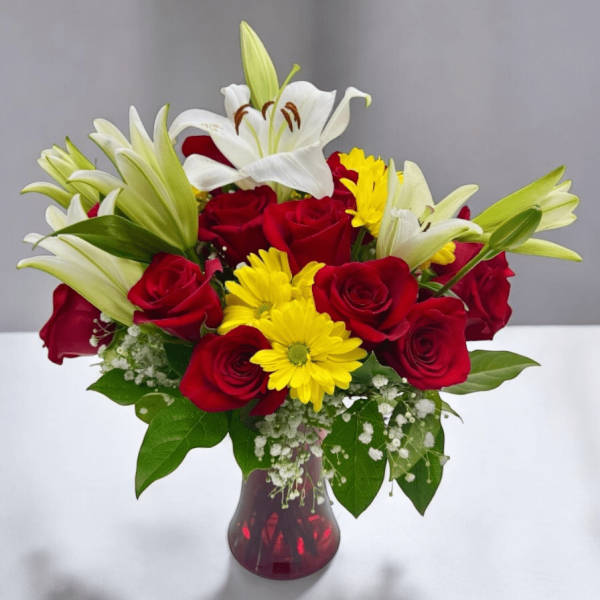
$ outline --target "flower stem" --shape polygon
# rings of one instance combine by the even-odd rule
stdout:
[[[492,258],[498,254],[498,252],[489,248],[488,246],[484,246],[479,253],[459,270],[450,281],[449,281],[433,295],[435,297],[439,297],[445,294],[449,290],[472,269],[481,262]]]
[[[366,233],[366,229],[363,227],[361,227],[356,239],[352,248],[351,259],[352,262],[357,262],[358,258],[362,245],[362,243]]]
[[[194,249],[195,248],[190,248],[185,251],[185,256],[191,261],[198,265],[202,265],[199,258]]]

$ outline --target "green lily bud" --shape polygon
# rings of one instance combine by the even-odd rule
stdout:
[[[66,142],[66,151],[56,145],[42,152],[37,164],[60,185],[43,182],[35,182],[25,187],[20,193],[28,193],[35,192],[43,194],[51,198],[65,208],[69,207],[74,194],[80,194],[87,211],[100,200],[98,192],[85,184],[70,183],[69,179],[74,172],[81,170],[95,170],[94,166],[67,137]]]
[[[536,230],[542,218],[543,212],[539,206],[534,206],[516,215],[500,225],[491,235],[487,245],[493,250],[498,252],[507,251],[513,251],[529,240]]]
[[[242,63],[246,81],[251,93],[251,101],[254,107],[259,109],[266,103],[274,99],[279,91],[279,85],[276,71],[272,61],[257,33],[243,20],[240,25],[240,39]]]

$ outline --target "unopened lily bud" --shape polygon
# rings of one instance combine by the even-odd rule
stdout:
[[[277,96],[279,89],[279,85],[276,71],[271,59],[259,37],[246,22],[242,21],[240,25],[240,40],[242,61],[246,82],[251,92],[251,100],[254,107],[260,109],[268,102],[273,100]]]
[[[491,249],[499,252],[515,250],[531,238],[535,232],[542,218],[542,209],[538,206],[534,206],[516,215],[498,227],[491,235],[488,244]]]

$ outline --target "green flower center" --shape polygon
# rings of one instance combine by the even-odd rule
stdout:
[[[305,364],[309,358],[309,351],[306,345],[299,343],[295,343],[288,348],[288,352],[287,354],[289,359],[292,364],[300,366]]]
[[[269,303],[263,303],[257,308],[256,313],[256,318],[261,318],[263,314],[269,312],[271,308],[271,304]]]

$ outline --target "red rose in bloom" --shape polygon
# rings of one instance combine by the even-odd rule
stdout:
[[[269,186],[261,186],[253,190],[241,191],[230,194],[223,194],[216,196],[210,200],[199,217],[199,232],[198,237],[200,241],[211,242],[220,250],[224,245],[227,249],[225,253],[227,262],[232,266],[246,260],[247,255],[268,248],[269,244],[262,230],[263,218],[263,213],[267,206],[278,203],[276,195]]]
[[[64,359],[97,354],[97,348],[90,345],[90,340],[94,334],[101,339],[100,344],[108,345],[112,339],[112,332],[114,325],[109,326],[100,322],[100,311],[79,294],[65,284],[60,284],[53,292],[53,314],[40,332],[40,337],[48,351],[48,357],[52,362],[61,365]]]
[[[470,362],[464,333],[466,322],[466,313],[460,300],[445,298],[432,298],[414,305],[407,317],[410,326],[406,334],[395,342],[386,343],[379,354],[382,359],[393,368],[413,386],[420,389],[436,389],[461,383],[466,380],[470,370]]]
[[[507,278],[515,275],[507,263],[505,252],[491,259],[480,263],[451,288],[468,306],[467,321],[465,336],[468,341],[483,340],[492,340],[495,333],[506,325],[512,314],[512,310],[508,303],[510,291],[510,283]],[[446,283],[482,249],[482,244],[457,242],[455,254],[456,260],[452,263],[444,266],[432,264],[431,268],[439,275],[432,280],[443,284]],[[468,208],[464,207],[459,213],[458,217],[468,219],[470,215]]]
[[[229,160],[225,157],[217,147],[209,135],[199,135],[197,136],[191,136],[186,138],[182,146],[182,154],[186,157],[192,154],[197,154],[205,156],[228,166],[233,167]]]
[[[128,299],[142,310],[134,312],[134,323],[139,324],[152,322],[170,334],[191,341],[199,340],[201,324],[205,323],[209,327],[217,327],[222,319],[221,303],[217,294],[210,285],[210,279],[216,270],[222,270],[219,260],[210,260],[206,262],[204,275],[198,265],[181,256],[161,253],[155,256],[141,278],[129,291]]]
[[[319,200],[309,199],[268,206],[264,213],[263,230],[267,239],[272,246],[288,253],[292,272],[296,273],[311,261],[323,262],[328,265],[341,265],[350,261],[351,251],[351,216],[345,213],[346,207],[342,202],[326,197]]]
[[[208,412],[217,412],[240,408],[253,399],[260,398],[259,402],[252,410],[250,414],[257,415],[266,415],[275,411],[283,402],[286,396],[287,389],[279,391],[267,389],[269,375],[261,367],[250,362],[253,355],[260,350],[271,348],[270,344],[258,329],[247,326],[239,326],[223,336],[208,334],[203,337],[194,349],[190,363],[180,383],[180,391],[201,409]]]
[[[324,267],[316,273],[313,291],[316,307],[319,312],[327,312],[334,321],[344,321],[349,329],[364,342],[362,346],[369,350],[387,340],[396,340],[404,334],[408,328],[408,323],[405,318],[417,299],[418,285],[407,264],[396,256],[381,259],[362,263],[350,263],[337,267]]]
[[[356,201],[354,196],[341,180],[348,179],[356,183],[358,179],[358,173],[343,166],[340,160],[340,152],[334,152],[327,160],[328,165],[332,173],[334,184],[334,191],[332,198],[343,202],[348,209],[356,210]]]

